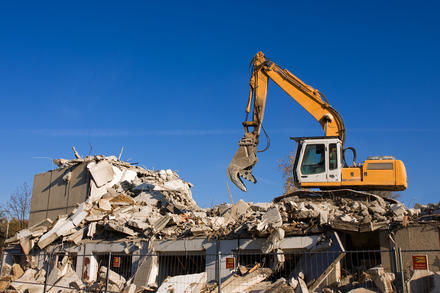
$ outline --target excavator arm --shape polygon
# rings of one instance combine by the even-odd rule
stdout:
[[[306,110],[318,121],[323,129],[326,136],[337,136],[343,143],[345,138],[345,128],[343,120],[339,113],[331,107],[324,95],[317,90],[306,84],[286,69],[283,69],[265,57],[263,53],[259,52],[253,58],[251,63],[252,73],[250,80],[250,89],[247,107],[246,108],[246,118],[243,124],[245,132],[244,136],[239,143],[239,148],[228,167],[228,176],[233,183],[242,190],[247,191],[241,177],[254,183],[257,181],[252,174],[252,169],[257,162],[257,148],[264,115],[267,93],[268,82],[270,78],[273,81],[283,90]]]

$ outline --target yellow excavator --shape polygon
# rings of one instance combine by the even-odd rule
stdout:
[[[298,137],[292,138],[298,143],[293,172],[295,184],[298,188],[317,188],[323,190],[333,190],[348,189],[360,191],[404,191],[407,187],[407,179],[406,170],[403,162],[391,156],[372,156],[360,164],[356,164],[356,151],[353,147],[344,148],[345,134],[345,127],[342,117],[329,103],[324,95],[319,91],[306,84],[286,69],[283,69],[259,52],[253,58],[251,64],[250,92],[246,109],[246,118],[243,124],[245,133],[239,144],[239,148],[227,169],[228,177],[240,190],[247,191],[241,178],[257,183],[251,171],[257,162],[257,148],[264,115],[269,78],[273,81],[317,120],[324,130],[324,136],[318,137]],[[345,154],[347,150],[353,151],[353,163],[349,166],[345,160]],[[253,110],[249,116],[253,104]]]

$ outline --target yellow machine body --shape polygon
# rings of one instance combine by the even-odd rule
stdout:
[[[367,160],[359,166],[342,168],[341,173],[341,181],[337,182],[311,182],[301,183],[299,187],[308,188],[332,189],[347,188],[358,190],[375,190],[398,191],[404,191],[407,187],[407,176],[405,166],[401,160]]]

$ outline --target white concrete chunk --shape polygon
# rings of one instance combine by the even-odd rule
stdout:
[[[258,223],[257,228],[258,231],[262,231],[268,228],[269,227],[277,228],[282,226],[282,220],[281,215],[277,207],[272,207],[264,214],[260,223]]]
[[[78,207],[75,212],[70,218],[70,219],[75,226],[78,226],[85,218],[88,214],[90,209],[91,209],[91,205],[86,202],[82,202]]]
[[[137,174],[137,172],[133,170],[125,169],[122,174],[121,178],[121,182],[122,182],[126,181],[130,183],[136,178]]]
[[[112,181],[115,174],[111,164],[107,161],[106,160],[102,160],[97,163],[93,162],[89,163],[87,166],[98,188]]]
[[[197,293],[201,292],[202,287],[207,281],[207,272],[195,274],[182,275],[171,277],[169,277],[163,281],[160,287],[158,288],[157,293],[167,293],[171,292],[176,293]]]
[[[93,238],[93,237],[96,232],[96,228],[97,224],[96,222],[93,222],[89,224],[88,229],[87,236],[91,238]]]

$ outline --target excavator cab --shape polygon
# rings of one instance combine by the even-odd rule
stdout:
[[[296,156],[293,170],[295,182],[298,187],[308,183],[337,182],[341,182],[342,156],[342,143],[338,137],[302,137],[298,138],[293,138],[298,144]]]
[[[341,140],[337,137],[300,137],[298,138],[291,138],[298,143],[296,156],[294,164],[293,172],[295,183],[298,188],[306,188],[333,189],[347,188],[359,190],[377,190],[400,191],[405,190],[407,186],[407,177],[405,167],[402,161],[398,160],[391,156],[374,156],[368,157],[365,161],[358,164],[355,163],[356,157],[355,151],[351,148],[354,153],[353,165],[349,166],[345,163],[343,145]]]

